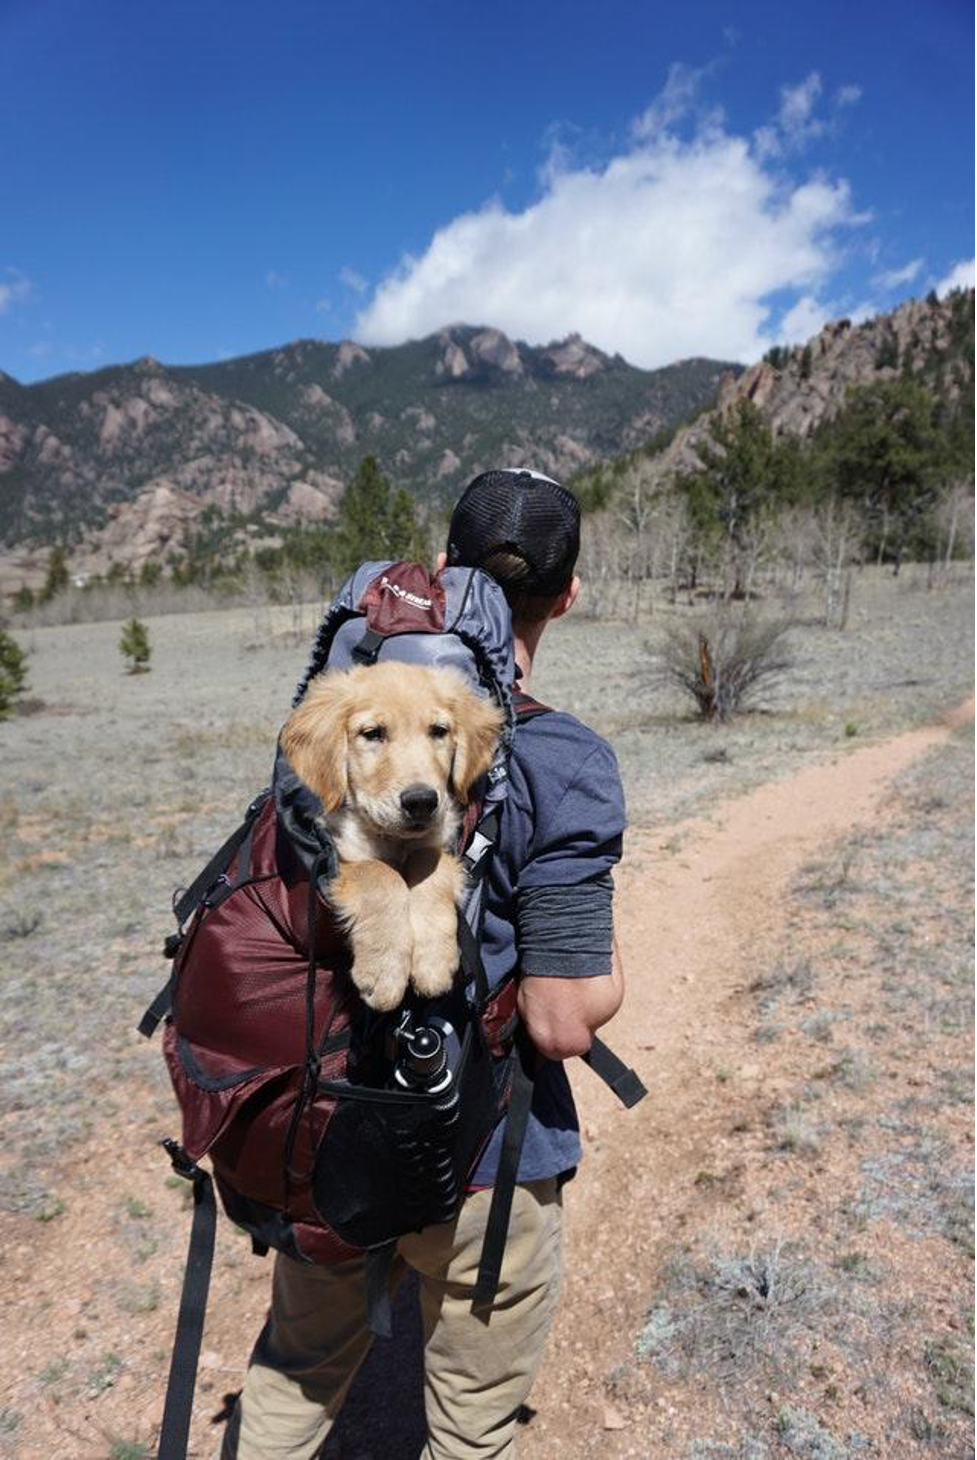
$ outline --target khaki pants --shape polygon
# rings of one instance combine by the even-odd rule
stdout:
[[[477,1192],[466,1200],[456,1220],[401,1238],[393,1265],[397,1281],[408,1265],[418,1272],[425,1345],[425,1404],[429,1436],[421,1460],[501,1460],[514,1454],[513,1436],[519,1409],[529,1394],[558,1301],[561,1270],[561,1198],[555,1179],[517,1185],[497,1298],[487,1322],[469,1311],[492,1191]],[[225,1435],[220,1460],[314,1460],[373,1339],[365,1324],[364,1265],[360,1258],[334,1267],[311,1267],[279,1254],[276,1260],[270,1314],[255,1347],[238,1406]]]

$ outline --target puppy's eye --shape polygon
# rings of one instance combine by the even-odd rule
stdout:
[[[449,732],[449,727],[442,724],[434,724],[430,726],[429,733],[432,738],[439,739],[446,737]]]
[[[374,726],[362,729],[359,733],[361,737],[370,742],[379,742],[385,740],[386,736],[386,729],[382,726]]]

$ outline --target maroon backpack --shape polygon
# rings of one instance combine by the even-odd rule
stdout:
[[[472,681],[495,695],[507,712],[507,730],[480,799],[467,809],[460,848],[470,887],[458,919],[460,969],[452,993],[432,1002],[410,995],[394,1014],[377,1015],[361,1001],[348,975],[349,952],[318,889],[336,872],[335,853],[320,820],[321,804],[279,751],[271,787],[252,802],[244,821],[174,905],[179,930],[166,941],[173,974],[138,1026],[149,1037],[164,1017],[163,1049],[182,1115],[182,1140],[164,1142],[176,1170],[194,1183],[195,1215],[158,1456],[167,1460],[184,1454],[214,1240],[215,1205],[210,1176],[197,1163],[207,1155],[224,1209],[262,1254],[271,1246],[301,1260],[327,1265],[366,1252],[368,1321],[376,1333],[390,1334],[389,1265],[399,1236],[454,1217],[483,1149],[501,1119],[508,1121],[472,1308],[487,1310],[495,1297],[523,1137],[530,1109],[535,1054],[518,1025],[515,978],[489,991],[479,952],[483,885],[501,818],[509,747],[517,721],[546,711],[529,697],[512,695],[511,633],[500,589],[482,573],[452,568],[434,580],[418,565],[367,564],[350,580],[326,617],[295,702],[322,669],[385,656],[472,667]],[[638,1079],[597,1040],[587,1059],[629,1106],[645,1093]]]

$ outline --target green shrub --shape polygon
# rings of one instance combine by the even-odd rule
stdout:
[[[26,655],[10,634],[0,628],[0,720],[8,718],[13,710],[15,700],[23,693],[26,687]]]
[[[120,652],[129,662],[129,672],[134,674],[148,671],[151,652],[148,630],[145,624],[134,617],[124,623],[119,643]]]

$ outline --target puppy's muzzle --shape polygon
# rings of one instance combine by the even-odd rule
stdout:
[[[436,789],[422,784],[414,784],[406,788],[400,795],[400,803],[406,823],[413,828],[421,828],[430,823],[439,806],[439,796]]]

